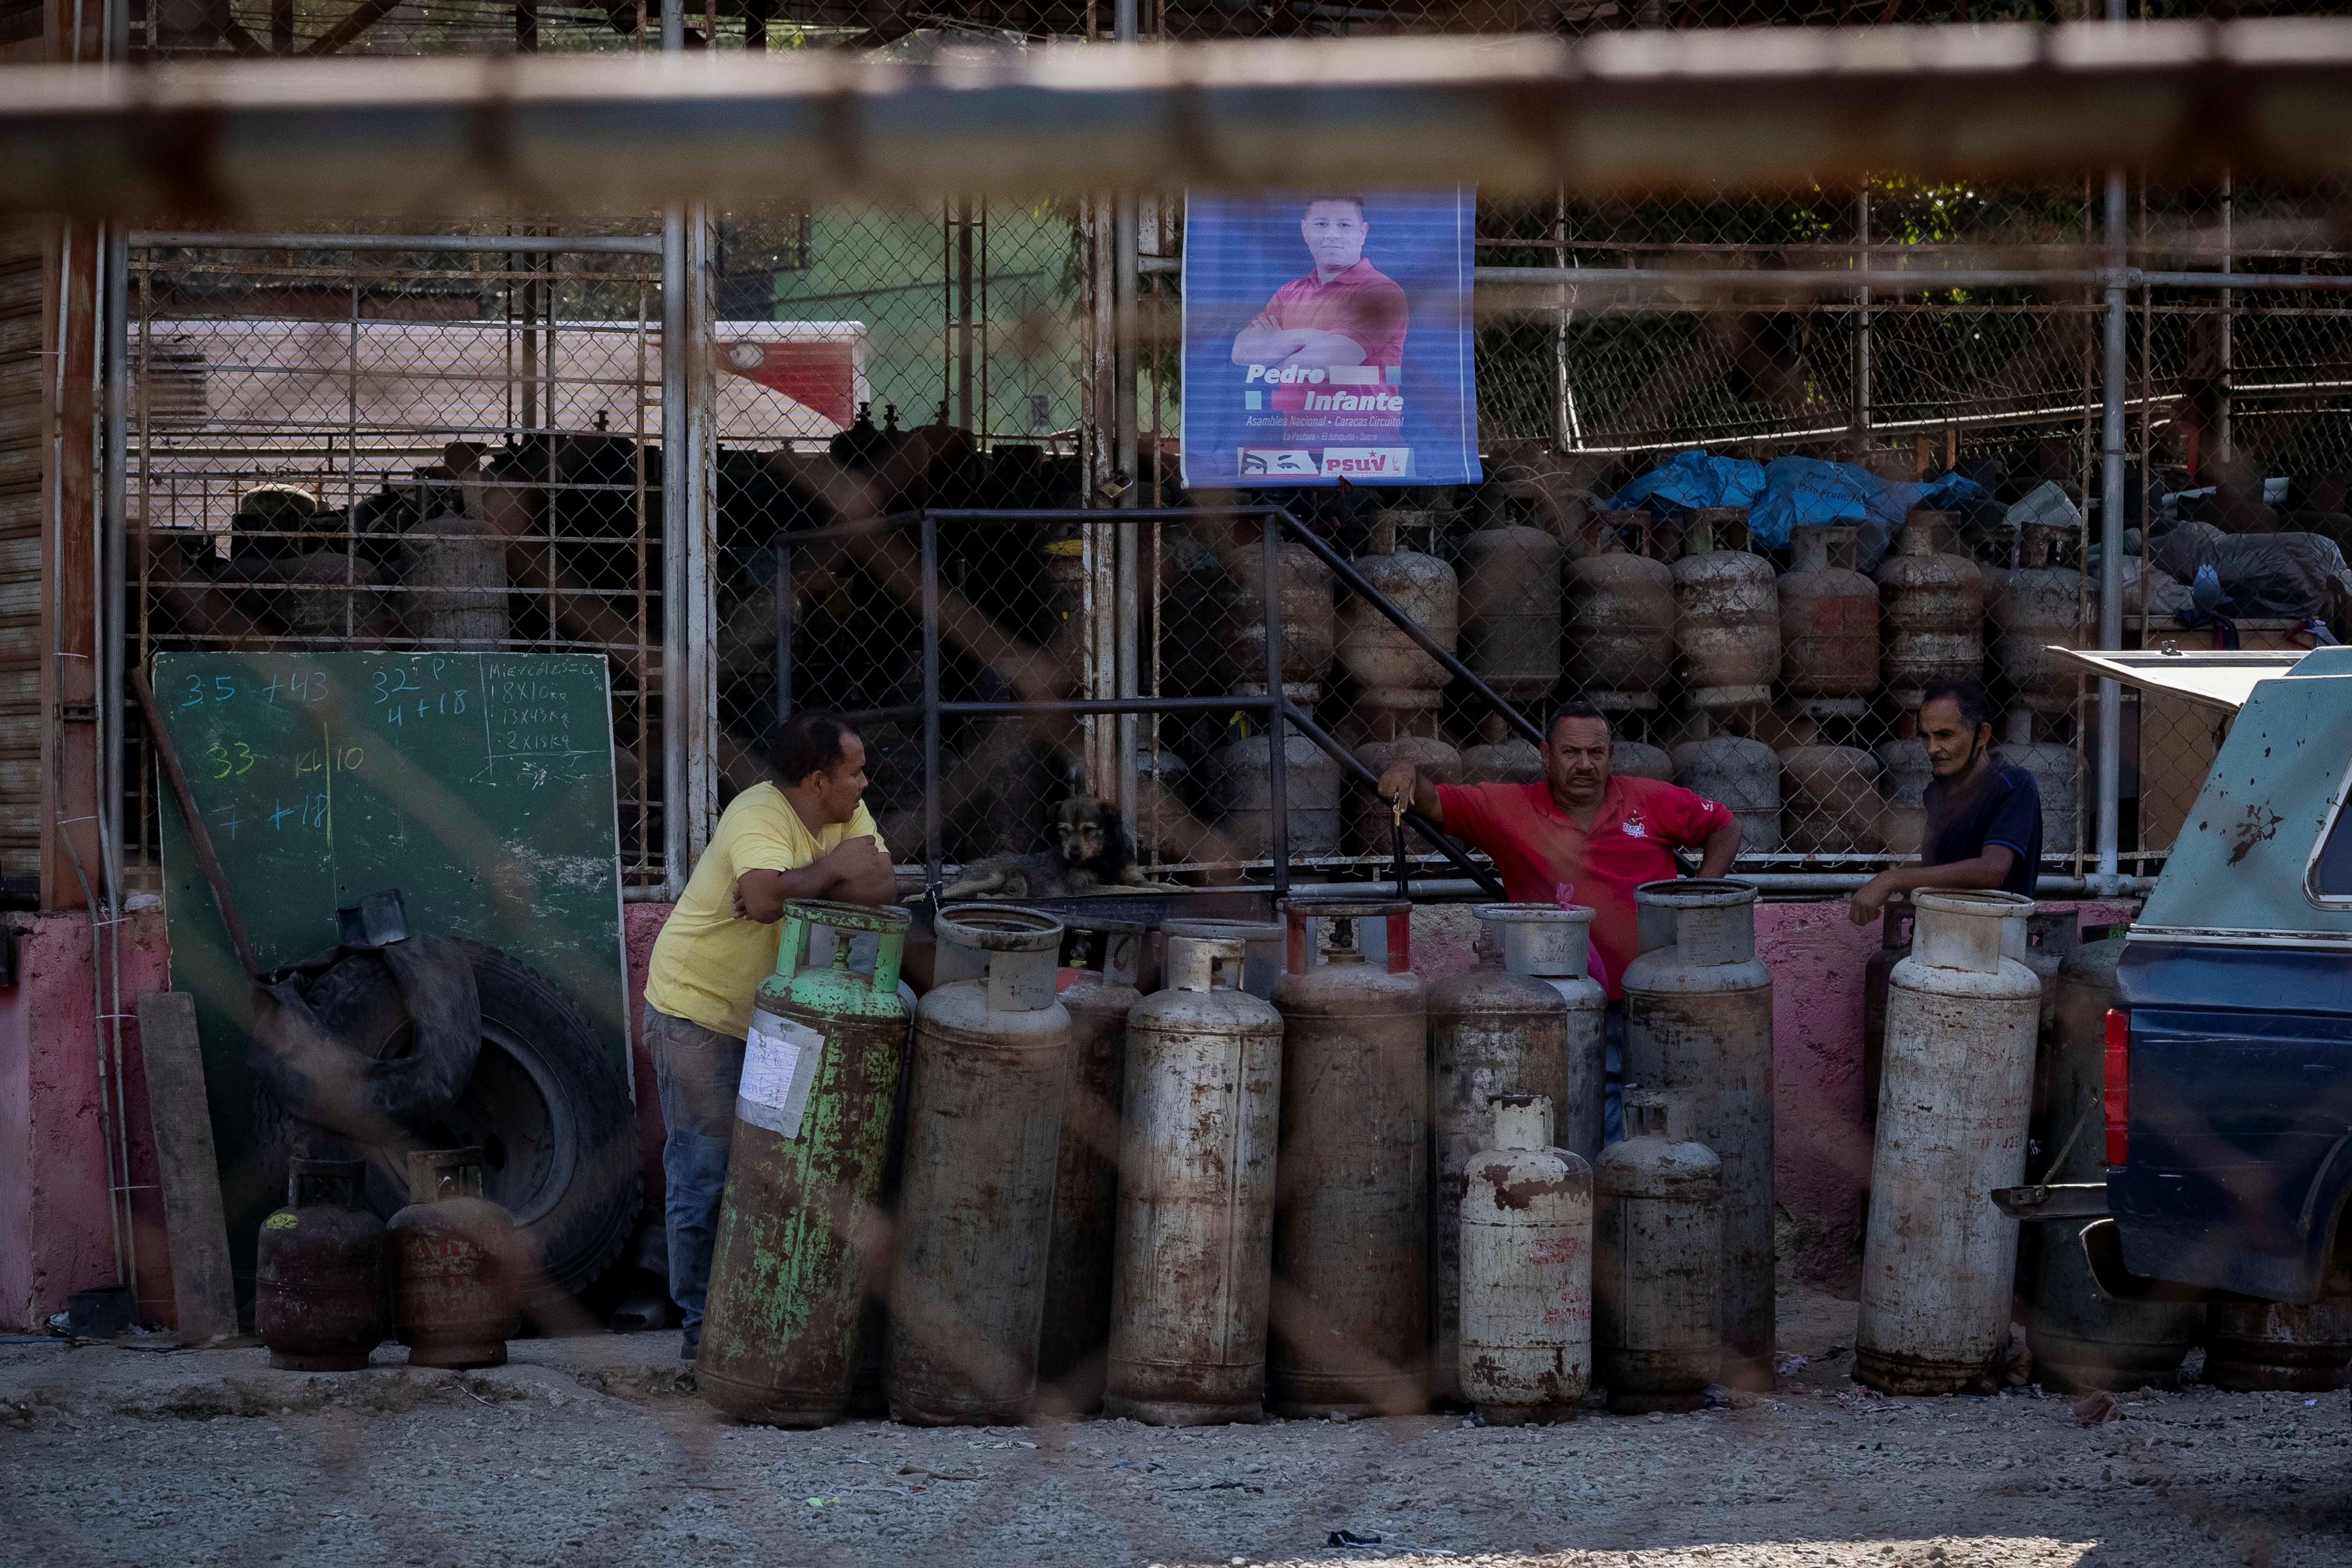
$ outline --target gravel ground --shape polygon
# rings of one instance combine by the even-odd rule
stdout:
[[[2116,1418],[2085,1427],[2058,1396],[1885,1400],[1849,1382],[1852,1303],[1783,1299],[1782,1350],[1806,1355],[1778,1394],[1686,1416],[1588,1417],[1546,1429],[1481,1428],[1447,1416],[1171,1432],[1098,1420],[1000,1429],[922,1430],[863,1420],[810,1435],[725,1426],[681,1390],[673,1333],[517,1342],[510,1366],[472,1375],[407,1370],[395,1346],[365,1373],[330,1376],[270,1372],[260,1350],[141,1353],[108,1348],[0,1347],[0,1563],[451,1568],[752,1563],[769,1568],[844,1564],[1334,1565],[1432,1556],[1480,1564],[1796,1565],[2295,1568],[2352,1562],[2352,1423],[2344,1395],[2184,1394],[2123,1395]],[[1381,1537],[1379,1545],[1326,1546],[1338,1530]]]

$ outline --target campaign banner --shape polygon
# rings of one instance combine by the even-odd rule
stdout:
[[[1337,484],[1442,485],[1479,481],[1471,305],[1475,191],[1188,196],[1183,246],[1182,471],[1187,488],[1223,489]]]

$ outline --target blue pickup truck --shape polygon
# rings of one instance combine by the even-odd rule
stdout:
[[[2241,1296],[2298,1304],[2352,1293],[2352,647],[2326,647],[2301,656],[2090,656],[2137,684],[2237,710],[2196,803],[2122,952],[2105,1039],[2106,1222],[2090,1226],[2084,1242],[2103,1289],[2118,1297]]]

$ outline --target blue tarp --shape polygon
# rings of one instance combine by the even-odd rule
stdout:
[[[1765,465],[1693,450],[1682,453],[1622,489],[1608,504],[1613,510],[1642,508],[1663,511],[1717,505],[1748,505],[1753,548],[1762,551],[1784,547],[1793,528],[1845,522],[1864,528],[1863,556],[1874,563],[1889,533],[1916,505],[1949,510],[1987,496],[1977,483],[1953,471],[1926,484],[1883,480],[1859,466],[1790,456]]]

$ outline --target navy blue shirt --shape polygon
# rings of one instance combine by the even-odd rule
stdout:
[[[1994,755],[1989,768],[1969,784],[1954,791],[1939,776],[1929,781],[1923,795],[1927,816],[1922,842],[1922,864],[1935,866],[1978,858],[1990,844],[2009,847],[2016,857],[2000,890],[2033,895],[2042,847],[2042,821],[2037,784],[2031,773]]]

